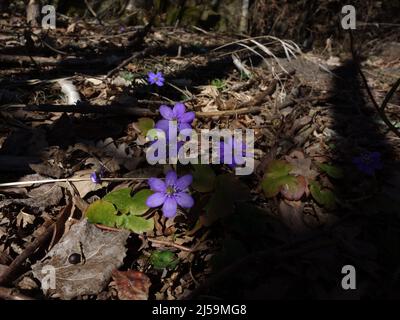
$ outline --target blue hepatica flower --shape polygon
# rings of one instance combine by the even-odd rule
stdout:
[[[357,157],[353,157],[353,163],[357,166],[358,170],[368,175],[372,175],[376,172],[374,171],[378,170],[382,168],[381,155],[381,153],[377,152],[367,152]]]
[[[94,172],[90,174],[90,178],[92,182],[96,184],[100,184],[101,182],[101,178],[97,172]]]
[[[147,181],[150,187],[155,193],[147,198],[146,205],[151,208],[155,208],[162,205],[162,211],[164,216],[168,218],[173,218],[176,214],[178,204],[183,208],[190,208],[193,206],[194,202],[193,198],[186,192],[193,179],[191,175],[185,175],[179,178],[175,172],[171,170],[166,175],[165,182],[157,178],[151,178]]]
[[[153,73],[155,72],[149,72],[148,75],[148,82],[151,84],[155,84],[160,87],[164,85],[164,82],[165,80],[161,72]]]
[[[177,125],[178,132],[184,129],[192,129],[191,124],[195,117],[195,112],[186,112],[186,106],[182,103],[176,103],[172,109],[165,105],[161,105],[159,110],[161,115],[164,119],[160,120],[156,123],[155,128],[162,130],[168,135],[170,125]]]
[[[104,167],[101,167],[100,169],[91,173],[90,176],[91,181],[96,184],[100,184],[102,183],[102,179],[104,176],[105,172]]]

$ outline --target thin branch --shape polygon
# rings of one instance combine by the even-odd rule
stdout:
[[[173,242],[171,242],[164,240],[160,240],[143,236],[144,235],[139,235],[139,238],[143,240],[147,240],[153,243],[166,246],[173,247],[174,247],[182,251],[191,252],[195,251],[191,248],[186,247],[182,245],[177,244]]]
[[[0,287],[0,299],[9,300],[35,300],[35,299],[19,293],[14,289],[10,288]]]
[[[207,112],[196,112],[196,116],[204,118],[207,117],[214,117],[233,116],[245,114],[251,114],[258,113],[266,109],[264,108],[266,107],[262,107],[256,106],[258,107],[242,108],[234,110],[219,111]]]
[[[207,112],[196,112],[196,116],[205,118],[206,117],[216,117],[231,116],[235,116],[245,114],[250,114],[259,113],[266,110],[267,109],[263,106],[256,106],[252,107],[249,107],[232,110],[221,111]],[[282,109],[293,105],[297,102],[293,99],[289,99],[276,107],[279,109]]]
[[[44,223],[43,226],[46,230],[39,236],[30,244],[26,247],[24,251],[18,256],[13,261],[9,266],[0,276],[0,284],[7,284],[13,281],[18,272],[21,268],[26,259],[30,257],[41,245],[49,239],[53,232],[55,227],[55,222],[49,220]]]
[[[400,79],[393,85],[391,89],[385,97],[381,105],[379,105],[374,97],[370,88],[367,80],[362,70],[354,45],[353,33],[350,28],[349,32],[350,36],[350,46],[353,60],[356,64],[359,73],[361,77],[365,87],[368,95],[373,105],[381,118],[392,132],[400,138],[400,132],[390,121],[387,117],[384,111],[385,108],[390,99],[400,84]]]
[[[84,1],[86,5],[89,12],[96,18],[99,23],[99,24],[103,26],[103,24],[101,20],[100,19],[97,14],[91,6],[87,0]]]
[[[397,89],[400,85],[400,77],[392,87],[385,97],[382,103],[380,108],[382,112],[384,111],[388,103],[393,95],[396,91]]]
[[[0,108],[6,110],[14,108],[22,108],[27,111],[44,112],[51,112],[55,113],[60,112],[90,114],[114,114],[119,115],[142,116],[144,117],[149,116],[153,116],[157,114],[147,109],[143,108],[131,107],[127,107],[123,105],[119,105],[99,106],[86,104],[70,105],[64,105],[42,104],[36,105],[16,104],[8,105],[0,106]]]
[[[0,188],[5,187],[27,186],[37,184],[43,184],[61,182],[76,182],[87,181],[91,181],[91,179],[89,178],[65,178],[63,179],[45,179],[41,180],[25,181],[12,182],[6,183],[2,183],[0,184]],[[125,178],[102,178],[101,181],[109,182],[120,181],[142,180],[146,180],[150,178],[137,178],[127,177]]]

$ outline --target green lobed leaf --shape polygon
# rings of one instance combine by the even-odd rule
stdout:
[[[124,71],[120,73],[120,76],[125,80],[129,82],[132,82],[133,81],[135,77],[133,73],[128,71]]]
[[[118,217],[117,215],[117,211],[113,204],[109,202],[102,200],[97,200],[90,205],[87,210],[86,213],[87,218],[90,223],[96,223],[105,225],[113,228]]]
[[[123,214],[127,214],[128,213],[130,208],[133,204],[133,199],[131,196],[131,188],[123,188],[109,193],[102,199],[115,205],[118,210]]]
[[[327,173],[328,175],[329,176],[336,179],[340,179],[343,178],[343,173],[342,169],[335,166],[323,163],[318,163],[318,166],[322,171]]]
[[[140,233],[152,231],[154,228],[154,222],[153,218],[148,219],[130,214],[131,215],[125,215],[117,216],[116,223],[117,228],[122,228],[127,229],[136,233]]]
[[[202,192],[211,192],[213,189],[214,191],[216,176],[212,168],[208,165],[200,164],[195,164],[197,165],[193,165],[193,170],[194,169],[192,173],[193,179],[192,188],[197,191]]]
[[[316,182],[314,181],[310,181],[310,192],[314,199],[321,205],[327,207],[325,208],[331,209],[335,208],[336,202],[335,197],[332,191],[328,189],[326,189],[322,190],[320,185]]]
[[[144,213],[149,209],[146,204],[146,200],[152,193],[152,191],[148,189],[144,189],[138,192],[131,198],[131,188],[123,188],[125,189],[120,189],[112,192],[106,195],[103,199],[115,205],[120,212],[124,214],[130,213],[134,215],[140,215]]]
[[[288,175],[286,176],[280,177],[273,179],[268,178],[263,180],[262,182],[262,186],[264,193],[268,198],[271,197],[278,195],[284,185],[290,185],[294,183],[296,178],[294,176]]]
[[[292,165],[284,161],[280,160],[273,160],[268,166],[263,179],[262,183],[262,187],[264,192],[267,197],[272,197],[277,195],[281,190],[284,185],[291,185],[295,183],[295,177],[289,174],[293,167]]]
[[[167,250],[163,251],[158,250],[153,252],[152,253],[150,257],[150,262],[156,270],[157,269],[165,269],[163,268],[174,269],[177,265],[179,261],[179,260],[176,255],[172,252]]]
[[[141,190],[135,194],[132,200],[132,204],[129,209],[129,210],[132,215],[141,215],[145,213],[150,208],[146,205],[146,201],[149,196],[153,194],[153,193],[154,192],[149,189],[143,189]]]
[[[266,172],[266,176],[267,174],[268,178],[274,179],[285,176],[289,175],[290,172],[293,168],[293,166],[287,162],[282,160],[273,160],[268,166]]]
[[[225,88],[226,86],[226,82],[224,80],[218,79],[216,78],[211,81],[211,85],[214,86],[219,90],[221,90]]]

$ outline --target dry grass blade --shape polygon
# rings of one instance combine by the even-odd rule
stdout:
[[[270,64],[266,57],[259,53],[256,48],[260,49],[267,57],[274,59],[279,66],[284,72],[288,73],[286,69],[281,64],[278,57],[274,54],[272,50],[267,47],[267,46],[279,44],[283,49],[288,60],[291,60],[292,57],[297,59],[297,56],[302,54],[300,47],[294,42],[290,40],[283,40],[276,37],[270,36],[260,36],[258,37],[252,37],[235,41],[229,43],[214,49],[216,51],[231,45],[237,45],[241,46],[262,58],[264,62],[268,65]],[[261,40],[270,40],[266,43],[261,43]],[[251,46],[247,44],[249,42],[256,46]],[[238,52],[237,50],[231,53]],[[239,50],[240,51],[244,50]]]

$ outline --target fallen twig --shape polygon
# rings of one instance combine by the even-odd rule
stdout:
[[[72,113],[93,114],[111,114],[122,115],[141,116],[145,117],[148,116],[153,116],[157,114],[148,109],[142,108],[131,107],[127,107],[119,105],[99,106],[89,105],[85,104],[71,105],[63,105],[43,104],[37,105],[15,104],[12,105],[7,105],[1,106],[1,109],[5,108],[4,109],[11,112],[13,108],[22,108],[27,111],[46,112],[68,112]]]
[[[103,26],[103,22],[101,20],[98,16],[97,14],[87,0],[84,1],[86,5],[89,12],[96,18],[99,23],[99,24]]]
[[[249,107],[232,110],[221,111],[205,112],[196,112],[196,116],[201,117],[216,117],[231,116],[235,116],[245,114],[252,114],[261,112],[265,110],[266,110],[266,108],[262,106],[256,106],[252,107]],[[290,106],[294,105],[297,101],[290,99],[286,101],[276,107],[280,109]]]
[[[12,63],[20,65],[24,65],[31,64],[33,59],[33,63],[48,66],[53,66],[58,64],[61,62],[57,59],[52,57],[36,56],[33,58],[32,56],[24,55],[16,55],[0,54],[0,62],[4,64]]]
[[[176,244],[176,243],[164,240],[160,240],[143,236],[144,235],[139,235],[139,238],[143,240],[147,240],[153,243],[166,246],[173,247],[174,247],[180,250],[188,252],[193,252],[193,249],[191,248],[186,247],[182,245]]]
[[[219,111],[205,112],[196,112],[196,116],[201,117],[217,117],[230,116],[234,116],[244,114],[249,114],[258,113],[265,109],[266,108],[262,107],[256,106],[258,107],[253,107],[243,108],[232,110]]]
[[[89,178],[65,178],[63,179],[45,179],[41,180],[25,181],[19,181],[15,182],[3,183],[0,184],[0,188],[3,187],[27,186],[37,184],[43,184],[61,182],[76,182],[87,181],[91,181],[91,179]],[[146,180],[149,178],[136,178],[128,177],[126,178],[102,178],[101,181],[110,182],[120,181],[141,180]]]
[[[14,289],[10,288],[0,287],[0,299],[9,300],[35,300],[35,299],[19,293]]]

